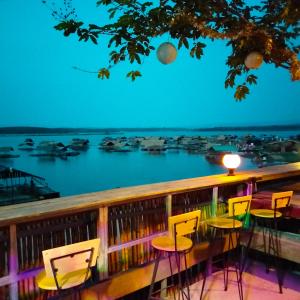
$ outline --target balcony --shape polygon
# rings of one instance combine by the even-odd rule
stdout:
[[[153,267],[154,254],[150,244],[152,238],[164,234],[167,230],[167,220],[168,216],[198,209],[202,210],[202,220],[199,240],[188,257],[188,265],[192,268],[208,258],[207,228],[205,220],[211,217],[225,213],[227,199],[233,196],[250,194],[283,185],[289,188],[296,187],[300,176],[300,163],[295,163],[241,172],[232,177],[223,174],[155,184],[110,190],[94,193],[7,206],[0,208],[0,300],[33,299],[41,299],[41,293],[35,283],[35,277],[43,264],[41,251],[47,249],[98,237],[102,240],[95,283],[84,291],[83,295],[89,295],[89,299],[116,299],[143,289],[149,285]],[[282,233],[281,242],[285,244],[281,249],[281,258],[300,264],[299,243],[299,219],[294,219],[298,231],[294,233]],[[226,240],[214,249],[215,254],[229,250]],[[162,281],[169,276],[167,268],[162,268],[157,279]],[[254,248],[260,249],[261,234],[256,232],[254,238]],[[292,203],[296,210],[300,207],[300,196],[296,195]]]

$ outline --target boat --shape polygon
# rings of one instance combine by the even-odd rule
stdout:
[[[71,156],[76,156],[80,154],[80,152],[67,149],[70,147],[68,146],[64,146],[62,143],[50,141],[43,141],[38,145],[36,149],[38,152],[30,154],[30,156],[39,157],[54,157],[65,158]]]
[[[31,151],[35,149],[34,146],[34,141],[30,138],[26,138],[24,142],[20,144],[19,143],[18,149],[20,150],[27,151]]]
[[[37,176],[17,169],[2,165],[0,165],[0,206],[21,203],[41,200],[46,199],[56,198],[60,197],[60,193],[50,188],[43,177]]]
[[[229,154],[237,152],[237,148],[235,146],[231,145],[212,145],[207,151],[207,155],[206,153],[205,158],[211,163],[221,165],[224,163],[222,161],[225,154]]]
[[[14,149],[13,147],[7,146],[5,147],[0,147],[0,159],[15,158],[19,157],[21,155],[15,154],[13,153]]]
[[[70,145],[68,147],[73,150],[79,151],[83,151],[88,149],[89,145],[89,140],[87,139],[73,138]]]
[[[215,151],[217,152],[208,152],[205,156],[206,159],[211,163],[215,164],[222,165],[223,158],[225,154],[229,154],[232,152]]]

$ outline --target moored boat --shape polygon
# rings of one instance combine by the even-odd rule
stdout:
[[[19,154],[16,154],[12,151],[14,151],[14,148],[9,146],[4,146],[6,147],[0,147],[0,158],[4,159],[11,158],[16,158],[20,156]]]

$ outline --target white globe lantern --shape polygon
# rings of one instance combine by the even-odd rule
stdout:
[[[240,165],[241,161],[240,156],[236,154],[225,154],[223,158],[223,162],[224,166],[228,169],[229,172],[228,175],[234,175],[234,170]]]
[[[260,67],[263,61],[263,57],[261,53],[257,52],[250,52],[245,59],[244,63],[248,69],[256,69]]]
[[[177,55],[177,51],[175,47],[172,43],[166,42],[160,45],[157,50],[157,57],[160,62],[164,64],[169,64],[173,62],[176,59]]]

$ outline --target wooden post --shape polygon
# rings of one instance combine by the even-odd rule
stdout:
[[[216,187],[213,187],[212,197],[211,210],[211,215],[212,217],[216,217],[218,201],[218,186],[214,186]]]
[[[167,218],[171,216],[172,216],[172,195],[170,194],[166,196],[165,199],[166,210]],[[161,281],[161,287],[160,298],[163,299],[168,299],[167,294],[167,278]]]
[[[213,187],[212,197],[211,210],[211,217],[216,217],[217,213],[218,203],[218,186],[214,186],[216,187]],[[211,275],[212,273],[212,258],[209,254],[207,261],[207,275]]]
[[[166,207],[167,217],[168,217],[172,216],[172,195],[167,195],[165,199],[166,199]]]
[[[102,280],[108,278],[108,207],[100,207],[99,210],[97,225],[97,235],[100,239],[100,253],[98,261],[98,268],[100,275],[100,280]]]
[[[252,180],[249,182],[247,182],[247,195],[252,195],[253,193],[253,184]]]
[[[9,286],[10,299],[13,300],[18,300],[18,283],[17,279],[18,269],[19,268],[18,263],[18,259],[17,238],[17,234],[16,225],[14,224],[10,226],[10,240],[9,261],[9,272],[10,282],[11,282]]]
[[[239,184],[237,187],[237,196],[240,196],[238,197],[243,196],[244,196],[244,185],[243,184]],[[248,186],[247,187],[248,189]]]

